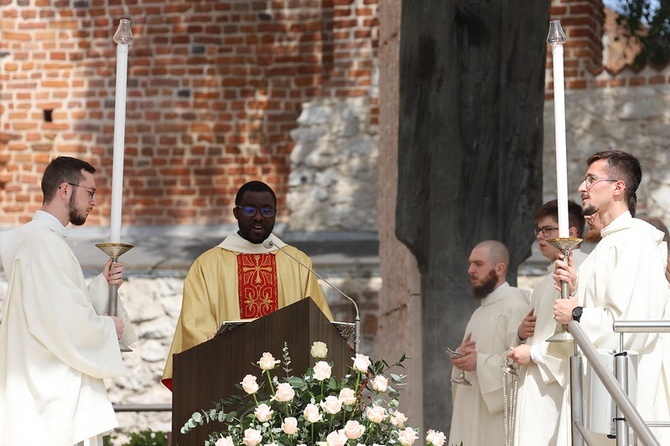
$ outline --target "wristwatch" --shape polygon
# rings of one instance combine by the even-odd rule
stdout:
[[[576,322],[580,322],[581,317],[583,312],[583,308],[582,306],[578,306],[572,309],[572,317]]]

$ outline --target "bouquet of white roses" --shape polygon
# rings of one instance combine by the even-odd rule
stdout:
[[[184,434],[199,425],[219,421],[222,431],[211,433],[204,446],[311,445],[329,446],[396,445],[411,446],[419,436],[417,430],[406,425],[407,417],[398,410],[398,393],[392,385],[401,385],[405,376],[386,372],[392,367],[402,367],[405,356],[390,367],[385,361],[372,362],[366,355],[357,354],[347,375],[338,381],[331,374],[332,365],[324,360],[328,356],[326,343],[316,341],[312,346],[310,352],[316,363],[301,376],[291,375],[289,349],[284,345],[282,361],[276,360],[271,353],[264,353],[258,362],[261,377],[246,375],[238,386],[244,393],[219,402],[212,409],[194,413],[181,429]],[[426,434],[426,443],[431,446],[443,446],[446,439],[442,432],[431,430]],[[272,373],[281,368],[284,377]]]

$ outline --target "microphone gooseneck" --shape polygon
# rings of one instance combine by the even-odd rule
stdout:
[[[356,354],[360,353],[360,315],[358,306],[354,299],[349,296],[337,287],[332,284],[327,280],[311,268],[306,265],[271,240],[267,239],[262,244],[264,248],[268,249],[275,247],[314,275],[351,302],[355,309],[354,332],[355,330],[354,346],[354,350]]]

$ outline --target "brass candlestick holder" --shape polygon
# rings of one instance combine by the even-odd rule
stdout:
[[[566,260],[568,259],[569,252],[582,242],[582,238],[570,237],[564,237],[562,238],[548,239],[547,242],[556,248],[560,250]],[[569,333],[567,325],[557,325],[557,329],[553,335],[547,339],[547,342],[571,342],[574,340],[572,335]],[[566,282],[561,282],[561,299],[568,299],[570,296],[570,284]]]
[[[95,245],[112,259],[112,263],[118,262],[119,257],[133,248],[133,245],[124,243],[112,242],[107,243],[101,243]],[[108,315],[113,316],[117,316],[118,312],[117,306],[118,298],[118,285],[111,285],[109,289],[108,308]]]

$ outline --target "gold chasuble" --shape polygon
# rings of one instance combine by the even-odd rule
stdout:
[[[332,315],[316,277],[308,268],[312,268],[311,258],[293,246],[287,245],[274,235],[267,237],[275,245],[267,249],[261,244],[254,244],[233,233],[217,246],[201,254],[191,266],[185,279],[181,310],[166,363],[162,382],[171,389],[172,367],[172,356],[213,338],[222,324],[227,321],[258,318],[310,296],[324,314],[332,321]]]
[[[277,274],[275,255],[271,254],[240,254],[237,256],[240,315],[242,319],[249,319],[261,317],[270,314],[278,309],[278,297]]]

